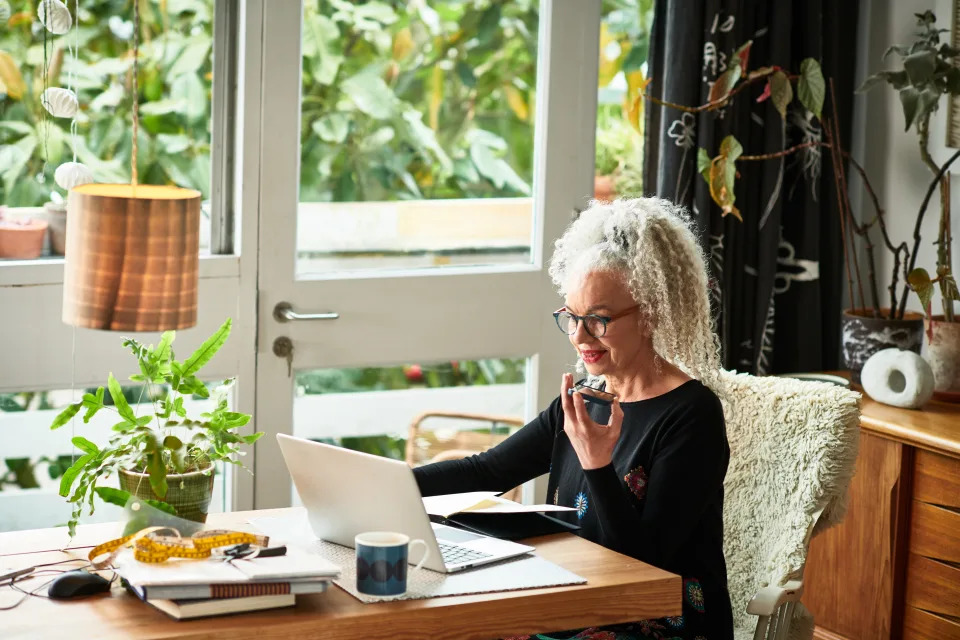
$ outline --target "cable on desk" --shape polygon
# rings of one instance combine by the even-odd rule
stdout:
[[[23,595],[13,605],[0,606],[0,612],[16,608],[30,596],[49,599],[49,596],[39,593],[59,576],[70,571],[86,569],[92,566],[85,558],[72,558],[64,560],[34,565],[32,569],[39,569],[43,567],[49,567],[74,562],[84,562],[82,566],[62,570],[50,569],[44,569],[11,579],[8,583],[0,584],[0,587],[7,586]],[[17,582],[33,578],[37,576],[51,573],[55,575],[32,590],[25,590],[18,586]],[[117,576],[115,572],[110,581],[111,588]]]

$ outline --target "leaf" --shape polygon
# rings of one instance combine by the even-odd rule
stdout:
[[[720,155],[713,159],[710,166],[708,180],[711,196],[721,209],[724,216],[731,214],[743,221],[739,211],[734,205],[735,199],[734,185],[736,176],[735,160],[742,154],[742,147],[733,135],[728,135],[722,140],[720,148]]]
[[[191,75],[199,80],[197,73],[206,62],[208,57],[212,42],[209,36],[204,35],[195,37],[184,46],[179,55],[165,74],[168,78],[174,80],[183,75]]]
[[[397,61],[401,61],[407,57],[415,48],[415,44],[411,34],[411,30],[406,26],[395,33],[392,45],[392,58]]]
[[[163,460],[163,456],[161,450],[154,450],[149,456],[147,468],[150,484],[155,494],[161,498],[165,497],[168,487],[166,476],[166,466]]]
[[[905,119],[905,131],[909,130],[917,118],[920,94],[918,90],[911,86],[909,86],[899,91],[899,95]]]
[[[757,103],[761,103],[770,98],[771,94],[771,81],[769,80],[764,84],[764,89],[760,96],[756,100]]]
[[[26,85],[16,62],[8,52],[0,50],[0,81],[6,88],[6,92],[9,97],[15,100],[20,100],[26,89]]]
[[[708,102],[716,102],[727,97],[740,78],[741,74],[741,68],[738,64],[730,67],[717,78],[711,88],[708,98]]]
[[[922,85],[928,82],[932,77],[936,68],[936,52],[933,50],[924,50],[910,54],[903,59],[903,65],[911,83],[915,86]]]
[[[500,189],[509,184],[515,190],[524,194],[529,194],[530,188],[505,161],[495,156],[490,148],[482,144],[476,143],[470,146],[470,155],[479,173],[489,180],[496,188]]]
[[[443,100],[443,87],[444,73],[440,66],[436,64],[430,74],[428,96],[429,94],[428,117],[429,127],[435,131],[439,131],[439,113]]]
[[[336,112],[327,114],[313,122],[312,129],[322,140],[336,144],[343,143],[348,134],[351,120],[347,114]]]
[[[104,502],[122,507],[126,506],[132,495],[127,491],[111,487],[97,487],[93,490]]]
[[[382,78],[367,71],[364,71],[344,80],[339,87],[345,93],[360,111],[374,118],[384,120],[393,117],[398,109],[398,100]]]
[[[169,435],[164,438],[163,442],[163,446],[168,449],[174,450],[179,449],[183,447],[183,443],[177,436]]]
[[[464,61],[460,60],[456,64],[455,70],[457,75],[465,87],[470,88],[474,88],[476,85],[476,77],[473,68]]]
[[[406,125],[405,130],[406,136],[417,148],[428,150],[432,153],[440,164],[443,173],[448,174],[452,172],[452,162],[447,154],[439,144],[434,131],[422,122],[422,115],[414,109],[409,109],[403,113],[402,122]]]
[[[208,363],[219,350],[228,338],[230,334],[232,323],[232,319],[228,318],[217,331],[206,340],[184,363],[182,375],[184,377],[192,376],[200,370],[204,365]]]
[[[709,172],[711,163],[711,159],[705,149],[701,147],[698,151],[697,160],[697,169],[700,174],[703,175],[704,179],[709,183]]]
[[[71,441],[76,447],[88,454],[96,454],[100,451],[96,444],[81,436],[75,436]]]
[[[61,480],[59,492],[62,497],[67,497],[71,486],[83,469],[87,462],[94,458],[94,454],[86,454],[76,460],[70,468],[65,471]]]
[[[340,51],[341,36],[339,29],[333,20],[323,15],[319,15],[313,10],[309,11],[305,10],[302,31],[302,56],[306,58],[304,66],[309,62],[309,68],[313,77],[313,81],[321,85],[329,85],[333,83],[337,76],[338,71],[345,58]]]
[[[770,77],[771,97],[772,103],[779,113],[785,120],[788,105],[793,99],[793,90],[789,78],[781,71],[777,71]]]
[[[825,96],[825,82],[819,62],[812,58],[807,58],[802,61],[800,69],[800,76],[797,86],[797,95],[805,108],[813,113],[818,119],[822,119],[822,108]]]
[[[208,91],[198,74],[191,73],[176,77],[171,84],[170,95],[172,99],[180,101],[185,107],[183,113],[189,118],[194,120],[202,118],[206,115],[209,104]]]
[[[929,309],[933,293],[933,284],[927,271],[922,268],[916,268],[907,275],[907,281],[911,287],[917,294],[925,311]]]
[[[720,152],[728,161],[734,161],[742,155],[742,146],[736,138],[732,135],[728,135],[721,141]]]
[[[921,121],[928,117],[933,112],[937,110],[938,104],[941,94],[938,90],[929,87],[920,92],[918,99],[916,118],[917,121]]]
[[[750,51],[752,44],[752,39],[740,46],[733,54],[730,64],[733,65],[739,65],[741,70],[741,75],[747,73],[747,69]]]
[[[79,411],[83,407],[83,402],[78,402],[67,407],[57,415],[50,427],[51,431],[57,429],[67,424]]]
[[[525,122],[529,116],[529,109],[526,101],[521,93],[516,87],[511,84],[505,84],[503,90],[509,107],[516,117],[520,120]]]
[[[119,414],[130,423],[136,423],[136,417],[123,394],[122,389],[119,383],[111,372],[108,378],[108,387],[115,406]]]
[[[264,435],[264,432],[258,432],[251,435],[241,436],[241,439],[247,444],[251,444],[255,443],[258,439]]]

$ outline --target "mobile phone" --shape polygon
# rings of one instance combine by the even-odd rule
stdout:
[[[604,391],[583,384],[579,384],[568,390],[568,395],[572,396],[574,392],[580,393],[586,402],[591,402],[600,405],[609,407],[616,398],[615,394]]]

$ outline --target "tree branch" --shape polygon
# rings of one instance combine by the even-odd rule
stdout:
[[[674,103],[654,97],[648,94],[643,94],[643,98],[661,106],[669,107],[683,112],[695,114],[720,108],[724,106],[737,94],[747,87],[753,84],[758,80],[763,79],[775,73],[779,69],[771,69],[770,71],[748,78],[737,86],[723,97],[696,107],[691,107]],[[788,76],[789,79],[794,79],[799,76]]]

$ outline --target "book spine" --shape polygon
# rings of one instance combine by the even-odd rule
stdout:
[[[318,593],[325,591],[327,586],[327,582],[303,582],[287,583],[245,583],[201,585],[153,586],[142,587],[142,600],[168,599],[185,600],[192,599],[221,599],[267,595],[299,594]]]

